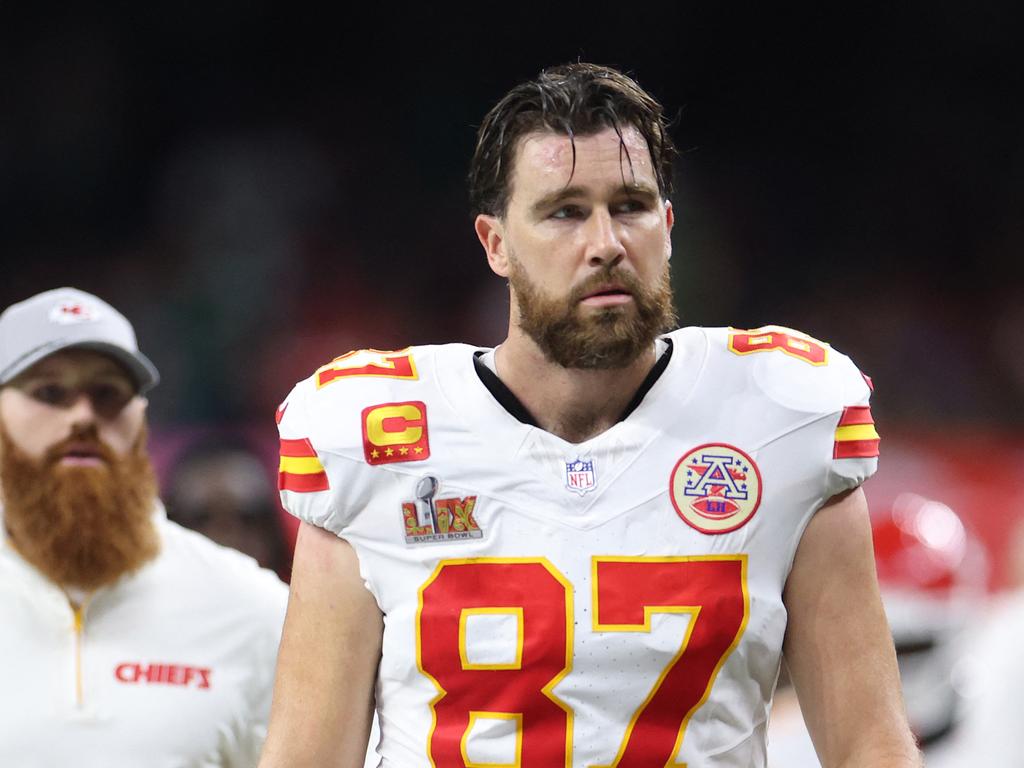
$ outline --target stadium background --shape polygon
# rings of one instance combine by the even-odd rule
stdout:
[[[500,341],[507,303],[502,283],[489,273],[470,226],[463,181],[479,118],[509,86],[548,65],[583,58],[624,68],[660,97],[674,116],[678,147],[674,279],[683,323],[750,327],[773,322],[803,329],[852,355],[876,383],[875,414],[884,438],[882,472],[867,490],[876,509],[907,489],[956,507],[991,548],[996,586],[1009,581],[1009,535],[1024,511],[1024,302],[1024,225],[1024,86],[1014,26],[997,9],[936,4],[901,10],[737,11],[718,4],[691,3],[631,8],[579,7],[564,13],[515,6],[481,16],[447,16],[442,9],[354,11],[327,20],[254,3],[224,2],[202,7],[157,3],[78,11],[41,5],[0,12],[0,253],[3,257],[2,306],[57,285],[73,285],[101,295],[128,314],[164,379],[151,398],[154,450],[163,471],[199,432],[241,430],[260,446],[273,473],[273,409],[294,382],[345,350],[459,339],[487,345]]]

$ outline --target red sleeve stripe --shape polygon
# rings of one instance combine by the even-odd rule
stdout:
[[[871,458],[879,456],[879,447],[880,439],[861,440],[837,441],[834,444],[833,459],[859,458]]]
[[[280,441],[280,455],[284,457],[316,457],[317,454],[308,438],[294,439],[282,439]]]
[[[874,424],[873,418],[869,406],[852,406],[844,408],[842,415],[838,423],[838,427],[857,425]]]
[[[280,444],[281,458],[278,477],[278,489],[299,492],[312,492],[329,490],[328,478],[314,448],[308,438],[300,439],[281,439]]]
[[[874,422],[869,406],[850,406],[844,408],[836,428],[833,455],[833,459],[858,458],[872,458],[879,456],[879,436],[874,426]]]
[[[285,472],[280,472],[278,485],[280,490],[285,490],[297,492],[313,492],[329,490],[329,484],[327,476],[325,472],[313,474],[296,474]]]

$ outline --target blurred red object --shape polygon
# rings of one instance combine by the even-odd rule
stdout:
[[[979,431],[948,433],[889,434],[883,426],[879,472],[864,485],[874,521],[880,580],[903,581],[907,587],[941,589],[950,587],[956,564],[965,562],[967,542],[973,535],[984,549],[990,570],[985,584],[990,591],[1002,590],[1014,584],[1011,545],[1015,532],[1024,522],[1024,437]],[[921,548],[895,551],[916,537]],[[952,509],[963,525],[959,526],[941,508]],[[891,516],[890,524],[881,524],[879,519]]]

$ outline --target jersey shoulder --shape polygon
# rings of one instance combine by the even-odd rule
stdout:
[[[363,444],[379,429],[390,432],[405,422],[425,419],[426,403],[439,395],[435,370],[456,354],[471,355],[473,347],[461,344],[408,347],[397,351],[357,350],[336,358],[296,385],[278,408],[277,420],[282,439],[308,439],[320,453],[330,453],[360,461],[364,459]]]
[[[763,397],[770,403],[795,412],[824,415],[839,412],[848,406],[867,405],[871,392],[871,383],[850,358],[827,343],[796,329],[775,325],[769,325],[754,329],[718,328],[701,328],[707,339],[707,368],[713,377],[727,377],[739,383],[750,395]]]
[[[828,344],[800,331],[782,326],[772,325],[754,329],[716,328],[700,329],[708,340],[702,392],[709,402],[721,403],[723,395],[744,406],[738,409],[749,424],[757,424],[762,443],[788,437],[788,448],[794,456],[806,449],[805,461],[826,466],[826,497],[858,485],[876,472],[880,440],[869,405],[873,384],[847,356]]]
[[[285,509],[303,520],[339,533],[351,511],[370,499],[382,478],[376,468],[410,472],[411,462],[423,461],[430,457],[430,423],[437,424],[437,409],[452,410],[451,398],[458,399],[459,392],[442,392],[438,384],[438,370],[471,361],[474,347],[462,344],[412,346],[397,351],[357,350],[336,358],[296,385],[277,411],[281,456],[279,484]]]

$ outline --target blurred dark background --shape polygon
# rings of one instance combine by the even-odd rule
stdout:
[[[504,283],[490,273],[471,228],[464,180],[478,122],[505,90],[550,65],[581,59],[620,67],[660,98],[673,118],[677,147],[673,276],[682,323],[750,328],[771,323],[797,327],[847,352],[874,381],[873,411],[883,437],[880,471],[866,487],[876,525],[908,499],[928,498],[955,509],[984,553],[985,569],[960,568],[966,543],[942,527],[917,531],[963,573],[993,590],[1024,586],[1024,46],[1010,3],[823,4],[814,10],[708,2],[472,7],[455,14],[441,5],[338,7],[329,15],[257,2],[105,4],[102,9],[0,2],[0,308],[54,286],[71,285],[96,293],[126,313],[164,379],[150,397],[151,447],[171,517],[254,556],[287,579],[296,523],[277,504],[275,407],[297,380],[350,349],[462,340],[491,346],[502,339],[508,311]],[[950,627],[965,619],[949,609]]]
[[[674,280],[683,323],[748,327],[774,323],[800,328],[850,354],[874,379],[876,420],[891,432],[942,433],[952,429],[1016,435],[1024,419],[1024,225],[1024,83],[1019,28],[1002,6],[932,4],[879,9],[796,11],[696,3],[533,9],[520,5],[450,14],[440,7],[339,10],[329,17],[253,3],[179,4],[156,2],[95,10],[0,5],[0,253],[3,259],[2,306],[60,284],[97,292],[135,321],[141,342],[164,376],[150,403],[157,434],[226,424],[264,431],[273,445],[273,408],[296,380],[349,349],[453,340],[492,344],[501,340],[507,304],[503,284],[490,273],[470,226],[464,180],[479,118],[509,87],[545,66],[581,58],[620,67],[661,98],[672,115],[679,158],[675,183]]]
[[[580,7],[576,14],[507,9],[488,18],[445,17],[441,10],[327,18],[231,1],[197,7],[159,2],[107,10],[6,9],[0,36],[0,249],[5,265],[0,301],[4,305],[46,288],[69,283],[108,298],[136,322],[142,343],[165,377],[151,401],[155,423],[266,420],[292,383],[350,347],[386,348],[458,338],[485,344],[500,341],[505,309],[503,286],[488,270],[470,227],[463,180],[480,116],[507,88],[545,66],[580,58],[620,66],[659,96],[676,119],[674,134],[681,151],[676,180],[675,283],[685,323],[750,327],[773,322],[802,328],[851,354],[878,384],[877,410],[882,421],[1020,423],[1024,415],[1023,303],[1024,83],[1018,29],[1006,14],[965,5],[852,13],[745,11],[689,3],[640,8]]]

